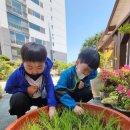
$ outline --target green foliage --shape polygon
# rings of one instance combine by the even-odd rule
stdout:
[[[83,44],[82,48],[81,49],[81,50],[89,48],[94,49],[96,49],[96,46],[99,41],[101,37],[102,33],[99,33],[95,34],[95,35],[91,37],[86,40],[85,41]]]
[[[107,86],[107,87],[104,86],[99,88],[99,91],[102,92],[109,93],[113,91],[114,91],[114,90],[116,87],[112,85],[111,86]]]
[[[99,52],[100,58],[100,68],[106,68],[107,63],[110,57],[112,52],[110,51],[106,52]]]
[[[10,61],[10,60],[7,56],[3,55],[0,55],[0,61]]]
[[[0,80],[6,80],[10,75],[20,64],[20,62],[16,62],[16,63],[10,61],[9,58],[3,55],[0,55]]]
[[[22,130],[34,130],[35,127],[35,130],[119,130],[121,129],[119,125],[115,124],[120,121],[119,120],[118,118],[114,118],[112,117],[108,118],[108,120],[106,123],[103,119],[104,112],[99,113],[98,115],[94,113],[93,114],[87,111],[85,111],[84,115],[78,116],[73,113],[73,112],[66,109],[63,109],[58,111],[57,116],[56,114],[52,120],[49,119],[49,118],[45,113],[41,112],[40,115],[39,120],[35,121],[27,121],[24,125]]]
[[[130,24],[125,24],[120,27],[119,28],[118,30],[123,33],[130,34]]]
[[[69,63],[69,64],[59,61],[55,61],[53,65],[55,68],[56,69],[61,72],[62,71],[69,68],[70,67],[74,65],[73,63]]]

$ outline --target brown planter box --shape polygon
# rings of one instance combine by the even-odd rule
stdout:
[[[106,121],[112,116],[117,118],[118,117],[120,121],[120,123],[122,130],[130,130],[130,118],[114,110],[101,106],[96,105],[89,103],[85,103],[81,105],[86,109],[91,112],[97,113],[97,114],[104,111],[104,118]],[[45,111],[47,114],[48,110],[48,107],[46,106],[30,112],[18,119],[11,124],[5,129],[8,130],[20,130],[23,126],[23,125],[26,121],[26,119],[37,119],[39,115],[39,113],[38,115],[39,111]]]

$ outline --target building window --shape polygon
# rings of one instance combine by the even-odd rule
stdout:
[[[49,1],[52,2],[52,0]]]
[[[32,1],[36,4],[39,5],[39,0],[30,0]]]
[[[10,35],[11,43],[18,44],[18,45],[22,45],[26,42],[29,42],[29,36],[24,35],[19,33],[13,32],[15,31],[10,31]]]
[[[40,2],[40,7],[43,8],[43,4],[44,3]]]
[[[35,42],[35,38],[33,37],[31,37],[31,41],[34,42]]]
[[[45,16],[41,15],[41,20],[44,21],[44,17]]]
[[[28,13],[32,15],[32,11],[29,7],[28,9]]]
[[[53,20],[53,16],[51,16],[51,20]]]
[[[40,19],[40,14],[34,11],[33,12],[33,16],[34,16]]]
[[[26,42],[29,42],[29,36],[26,36]]]
[[[23,5],[19,2],[15,0],[12,0],[12,6],[19,10],[21,10],[22,6]]]
[[[25,42],[25,35],[16,33],[16,41],[20,41]]]
[[[40,26],[37,25],[30,22],[29,23],[29,27],[40,32]]]
[[[20,54],[20,49],[18,48],[14,48],[13,46],[12,50],[12,54],[13,56],[17,56],[20,57],[21,53]]]
[[[28,9],[28,13],[40,19],[40,14],[37,12],[30,9]]]
[[[52,7],[50,7],[50,11],[52,12]]]
[[[41,32],[45,34],[45,28],[42,28],[41,26],[40,31]]]
[[[31,41],[34,42],[38,43],[36,44],[41,44],[41,45],[45,42],[42,40],[37,38],[31,37]]]
[[[35,30],[40,32],[45,33],[45,28],[43,28],[37,25],[30,22],[29,23],[29,27]]]
[[[51,25],[52,30],[53,29],[53,25]]]
[[[16,25],[21,26],[28,28],[28,22],[25,20],[21,18],[16,16],[9,13],[7,14],[8,22]]]
[[[10,31],[10,38],[12,43],[15,43],[15,33],[12,31]]]
[[[54,47],[54,43],[53,41],[53,45]]]
[[[43,3],[39,0],[30,0],[32,1],[36,4],[40,6],[42,9],[43,7]]]
[[[7,18],[8,16],[8,21],[15,24],[20,25],[21,25],[22,21],[22,19],[14,15],[8,13]]]
[[[37,44],[42,44],[42,40],[36,38],[35,41]]]
[[[25,5],[21,3],[16,0],[10,0],[11,2],[11,7],[12,5],[11,11],[13,11],[13,12],[23,16],[26,17],[27,17],[26,10],[26,6]],[[9,9],[10,9],[10,8],[9,7]]]

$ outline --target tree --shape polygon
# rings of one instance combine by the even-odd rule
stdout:
[[[101,37],[102,33],[99,33],[95,34],[95,35],[91,37],[86,40],[85,41],[83,44],[82,48],[81,49],[81,50],[89,48],[92,49],[96,49],[96,46],[98,42]]]

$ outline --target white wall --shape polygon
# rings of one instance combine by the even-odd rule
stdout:
[[[5,0],[0,0],[0,26],[5,27],[3,28],[8,28],[7,15],[6,9],[6,5]]]
[[[6,5],[5,0],[1,0],[0,3],[0,42],[2,53],[2,54],[7,56],[11,59],[12,59],[11,50],[10,33],[9,35],[8,23],[7,18]]]
[[[52,0],[52,8],[53,24],[54,28],[53,30],[54,38],[53,42],[54,40],[54,45],[53,50],[62,52],[67,53],[66,33],[66,23],[65,8],[65,0]]]
[[[29,14],[28,13],[28,18],[29,22],[31,22],[42,27],[43,28],[45,28],[45,34],[37,31],[30,28],[29,29],[30,37],[34,37],[45,41],[49,41],[49,37],[48,33],[49,35],[48,22],[46,16],[45,17],[46,11],[44,7],[42,8],[30,0],[27,0],[27,8],[29,8],[43,15],[44,17],[44,21],[43,21],[40,19],[36,18],[36,17]],[[43,6],[45,6],[44,3]]]

